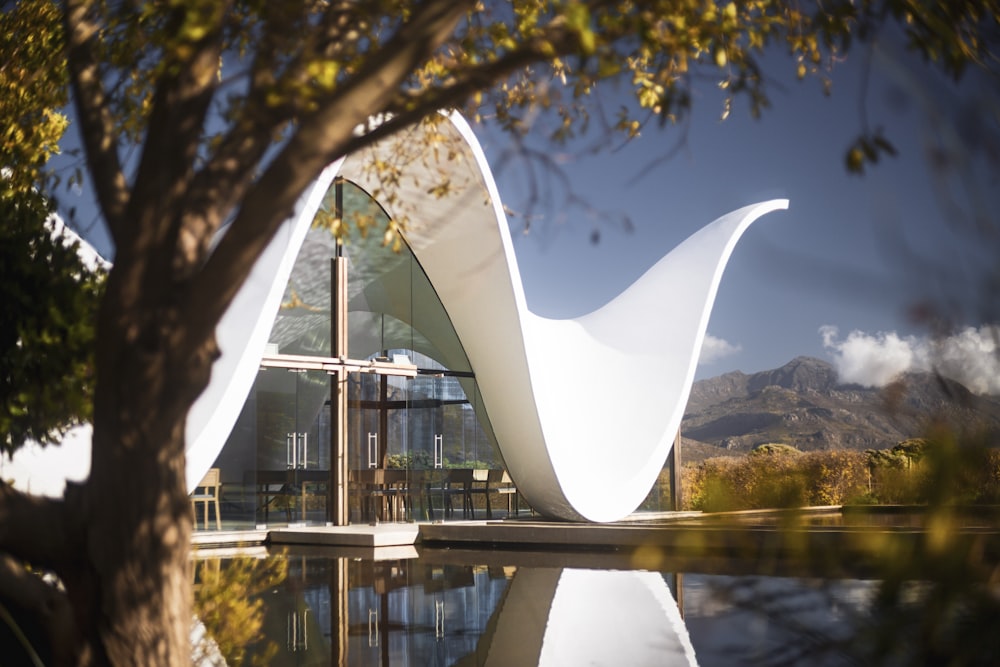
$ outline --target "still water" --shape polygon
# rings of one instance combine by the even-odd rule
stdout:
[[[871,581],[856,579],[749,574],[719,561],[676,564],[642,554],[508,552],[408,548],[356,551],[337,549],[288,551],[285,580],[256,594],[263,603],[263,639],[250,646],[245,665],[255,658],[271,665],[489,666],[568,665],[673,665],[848,664],[851,638],[865,616],[876,588]],[[201,557],[195,569],[226,567],[226,560]]]

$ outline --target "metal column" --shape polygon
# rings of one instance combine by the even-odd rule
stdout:
[[[348,408],[348,372],[343,368],[338,368],[331,376],[331,436],[330,477],[328,483],[328,504],[329,520],[335,525],[347,525],[349,521],[349,482],[347,434]],[[331,261],[331,357],[346,359],[348,352],[347,303],[347,262],[342,253],[342,246],[338,241],[335,255]],[[338,216],[341,202],[341,185],[337,183]]]

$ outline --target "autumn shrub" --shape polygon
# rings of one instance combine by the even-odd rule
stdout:
[[[708,459],[698,466],[693,475],[690,494],[691,508],[704,511],[722,511],[771,507],[788,507],[803,504],[806,481],[796,468],[794,456],[783,455],[752,455],[744,457],[719,457]]]
[[[868,492],[868,474],[865,454],[850,450],[814,451],[803,456],[801,461],[804,471],[808,493],[808,504],[813,506],[842,505],[852,501]]]
[[[747,509],[800,507],[808,504],[808,481],[801,462],[802,454],[793,449],[793,452],[752,452],[747,458],[745,465],[737,467],[737,481],[738,497]]]
[[[687,508],[705,511],[725,511],[732,510],[799,507],[813,505],[835,505],[844,504],[867,491],[866,457],[857,451],[803,452],[772,449],[755,452],[743,457],[715,457],[686,470],[685,480]]]
[[[927,485],[924,468],[919,465],[908,468],[882,466],[874,468],[871,473],[872,482],[871,486],[872,490],[868,500],[873,504],[903,505],[922,504],[927,501],[926,492]]]
[[[684,464],[681,470],[681,509],[688,510],[694,509],[698,499],[704,494],[703,485],[705,477],[702,473],[702,464]]]
[[[1000,450],[984,445],[992,441],[942,432],[927,440],[909,440],[891,449],[861,452],[846,450],[802,452],[785,447],[764,447],[740,457],[715,457],[684,469],[684,508],[713,511],[855,504],[1000,504]]]
[[[729,480],[732,476],[729,471],[739,464],[739,459],[735,457],[712,457],[695,466],[685,467],[682,479],[682,491],[684,499],[684,508],[711,512],[728,510],[735,505]]]

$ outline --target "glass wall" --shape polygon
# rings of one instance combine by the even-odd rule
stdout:
[[[405,245],[398,251],[383,247],[382,238],[389,217],[366,193],[346,181],[332,186],[295,262],[269,337],[264,361],[236,425],[214,465],[221,472],[223,528],[237,528],[294,523],[326,523],[332,503],[330,463],[342,445],[349,465],[349,521],[361,522],[447,519],[506,512],[515,495],[502,474],[502,464],[470,364],[446,314],[416,259]],[[399,369],[417,369],[415,378],[375,371],[346,373],[347,418],[345,443],[339,443],[333,403],[338,375],[326,372],[342,361],[332,351],[343,348],[332,339],[331,320],[339,297],[346,301],[347,325],[346,358],[357,361],[377,360]],[[335,284],[333,262],[336,256],[347,262],[347,285]],[[351,231],[340,247],[331,227],[341,218]],[[328,370],[308,370],[295,366],[303,355],[326,365]]]

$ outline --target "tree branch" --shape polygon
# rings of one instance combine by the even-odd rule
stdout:
[[[17,558],[37,566],[53,570],[61,574],[80,551],[70,538],[67,526],[66,507],[63,501],[23,493],[4,483],[0,483],[0,549]]]
[[[93,186],[113,239],[118,242],[124,230],[124,213],[129,197],[128,187],[117,150],[118,133],[112,116],[108,108],[108,100],[101,78],[101,73],[93,46],[98,34],[98,27],[86,17],[93,3],[89,0],[66,0],[65,17],[68,67],[88,165],[93,178]]]
[[[299,128],[246,195],[235,219],[192,286],[185,320],[191,323],[190,334],[195,342],[211,334],[258,258],[281,224],[290,214],[299,195],[326,166],[342,155],[354,129],[373,113],[386,108],[410,73],[444,41],[472,5],[471,1],[433,0],[421,5],[411,19],[350,79],[343,84],[336,97],[302,120]]]
[[[343,154],[350,154],[360,149],[373,144],[424,118],[430,114],[444,109],[453,108],[473,95],[505,77],[547,57],[551,57],[551,51],[544,50],[543,42],[548,42],[559,56],[572,52],[576,45],[576,34],[559,27],[553,27],[544,37],[533,40],[495,60],[464,70],[449,84],[428,92],[420,98],[419,104],[405,109],[389,109],[389,116],[381,123],[365,134],[352,137],[344,147]]]
[[[196,41],[184,42],[185,54],[183,58],[177,58],[178,47],[174,53],[165,53],[170,73],[160,77],[153,98],[152,107],[127,217],[135,222],[136,233],[128,235],[149,243],[167,241],[171,249],[177,248],[182,222],[179,202],[187,195],[195,172],[194,167],[207,114],[218,84],[218,71],[222,48],[223,21],[230,4],[226,1],[213,8],[214,16],[206,20],[206,34]],[[180,240],[180,253],[173,256],[174,266],[183,275],[199,258],[197,245],[188,236]],[[145,219],[142,212],[153,212],[154,219]]]
[[[302,43],[301,29],[279,10],[270,20],[256,49],[249,73],[249,88],[238,116],[213,153],[210,161],[196,175],[188,191],[190,203],[183,222],[181,244],[197,252],[205,254],[224,219],[225,213],[237,205],[253,182],[253,176],[273,143],[273,129],[292,119],[299,107],[294,100],[276,106],[267,99],[273,92],[275,76],[281,67],[285,68],[284,79],[298,80],[305,76],[305,54],[316,56],[318,52],[315,42],[335,43],[342,34],[353,6],[348,3],[330,3],[314,31],[306,31],[305,35],[311,45],[301,48],[300,56],[286,65],[279,65],[280,54],[293,50]],[[316,33],[323,36],[316,40]]]
[[[0,600],[7,611],[16,616],[16,620],[25,621],[27,615],[34,625],[44,630],[51,652],[48,664],[57,666],[74,664],[76,632],[71,605],[65,592],[50,584],[6,554],[0,554]]]

